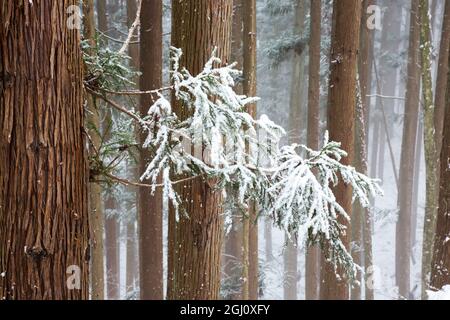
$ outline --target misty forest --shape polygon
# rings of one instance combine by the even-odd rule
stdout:
[[[450,0],[0,0],[0,300],[450,300]]]

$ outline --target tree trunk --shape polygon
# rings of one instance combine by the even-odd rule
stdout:
[[[355,128],[354,121],[347,121],[355,118],[356,92],[356,74],[360,33],[361,13],[361,1],[357,0],[335,1],[333,14],[336,22],[333,31],[331,47],[331,67],[328,102],[328,122],[330,139],[341,143],[348,156],[340,161],[345,165],[352,165],[354,160],[354,138]],[[335,272],[335,267],[329,262],[324,260],[322,268],[321,299],[349,299],[348,285],[341,268],[337,267],[338,276]],[[336,200],[351,217],[352,209],[352,188],[341,182],[334,190]],[[341,234],[342,241],[349,251],[351,231],[349,222],[344,217],[339,217],[339,222],[347,228]]]
[[[102,196],[102,186],[98,183],[89,183],[89,195],[90,199],[89,208],[90,212],[89,216],[90,224],[91,248],[91,296],[92,300],[104,300],[104,245],[103,240],[104,220],[104,216]],[[89,153],[94,158],[102,143],[102,138],[99,134],[100,126],[100,115],[96,105],[95,99],[91,95],[86,95],[86,98],[89,112],[87,122],[88,133],[92,142]],[[94,0],[89,0],[83,3],[83,12],[84,38],[88,41],[91,47],[90,54],[95,54],[95,49],[96,43],[95,38],[96,34],[95,29]],[[85,66],[85,74],[87,70]]]
[[[413,0],[411,8],[408,62],[407,73],[407,86],[405,96],[406,100],[405,105],[403,135],[402,142],[400,166],[398,198],[399,212],[399,217],[396,228],[396,279],[399,290],[400,297],[405,299],[409,298],[410,288],[411,239],[411,223],[413,187],[414,176],[413,176],[415,160],[415,151],[417,132],[419,108],[420,92],[419,48],[420,36],[420,29],[418,12],[419,8],[419,0]]]
[[[293,61],[293,70],[291,84],[289,119],[289,126],[288,130],[289,136],[289,142],[298,144],[304,142],[302,138],[302,132],[306,127],[306,120],[303,102],[305,98],[305,93],[306,85],[304,80],[306,77],[306,49],[302,52],[296,52]],[[286,247],[283,255],[285,270],[283,283],[284,291],[284,298],[287,300],[297,300],[298,255],[296,235],[285,235],[286,243]],[[301,36],[304,28],[306,12],[306,2],[302,0],[297,0],[296,2],[294,31],[297,36]]]
[[[233,213],[232,222],[232,226],[226,238],[225,249],[226,255],[224,261],[224,270],[225,276],[229,279],[229,283],[232,289],[230,295],[224,298],[232,300],[240,300],[242,291],[242,267],[243,257],[242,253],[243,245],[243,224],[242,215],[240,209]],[[231,60],[238,63],[237,68],[242,70],[243,64],[243,0],[234,0],[233,5],[232,45]],[[239,82],[235,88],[235,92],[242,94],[242,86]],[[232,195],[237,195],[234,190],[227,190],[227,194]]]
[[[139,260],[137,238],[137,232],[136,227],[137,215],[129,207],[126,228],[126,289],[127,293],[135,293],[139,271]],[[128,53],[130,57],[130,66],[135,70],[139,70],[140,64],[139,45],[133,43],[129,45]],[[129,29],[136,19],[137,11],[137,0],[127,1],[127,25]],[[133,177],[137,182],[140,177],[139,164],[135,167],[131,168],[129,175]],[[136,191],[136,203],[139,203],[139,188]],[[139,136],[138,126],[136,126],[136,135]],[[137,103],[137,99],[133,99],[133,104]],[[135,80],[139,83],[139,79]]]
[[[400,44],[399,36],[401,29],[401,23],[399,20],[401,16],[401,9],[400,4],[396,1],[388,1],[383,20],[383,32],[381,41],[380,66],[380,73],[381,87],[380,94],[388,96],[395,96],[398,83],[398,67],[392,65],[392,56],[398,53]],[[385,158],[387,134],[385,130],[389,130],[389,132],[393,132],[394,116],[394,103],[391,108],[386,108],[385,111],[389,120],[389,127],[380,131],[380,144],[378,164],[378,178],[384,181],[385,173]],[[382,109],[381,102],[381,98],[377,98],[378,102],[378,109]]]
[[[434,120],[436,131],[435,136],[437,157],[439,161],[442,141],[443,137],[442,134],[444,126],[445,109],[446,99],[446,90],[448,71],[449,66],[448,62],[450,43],[450,2],[447,1],[444,5],[445,7],[444,18],[442,27],[442,31],[439,55],[438,70],[436,83],[435,102],[435,113]]]
[[[170,299],[184,300],[188,299],[199,300],[215,299],[219,298],[220,280],[220,266],[223,228],[222,209],[222,193],[214,190],[214,181],[205,182],[200,179],[196,179],[176,186],[181,199],[188,199],[180,205],[187,215],[180,215],[178,223],[175,222],[175,212],[170,207],[169,230],[169,241],[173,242],[169,247],[170,264],[169,268],[170,284],[168,295]],[[202,0],[194,1],[172,0],[172,45],[183,50],[183,55],[179,65],[187,68],[191,74],[196,75],[202,71],[204,65],[210,57],[213,49],[217,46],[217,54],[224,64],[228,64],[231,46],[231,36],[233,1],[229,0],[214,1]],[[185,119],[188,115],[188,111],[179,102],[174,102],[174,110],[181,119]]]
[[[83,130],[84,123],[83,100],[83,66],[79,30],[68,28],[66,8],[79,2],[66,0],[56,1],[42,0],[32,2],[26,1],[4,1],[0,7],[0,129],[0,253],[0,295],[3,299],[40,300],[88,299],[89,295],[88,270],[89,266],[88,179],[88,168]]]
[[[362,8],[362,18],[360,29],[360,55],[358,67],[359,73],[359,83],[358,85],[360,89],[355,121],[356,125],[355,144],[355,167],[357,171],[366,174],[368,170],[367,157],[368,159],[366,140],[367,142],[367,116],[369,112],[370,100],[367,96],[371,88],[373,57],[373,35],[372,31],[368,29],[366,23],[368,16],[366,12],[368,7],[373,4],[374,0],[364,0]],[[355,204],[352,227],[352,240],[355,247],[354,258],[355,262],[362,266],[362,251],[366,252],[364,262],[366,271],[372,264],[372,235],[371,231],[372,227],[372,221],[369,210],[365,209],[360,204]],[[351,296],[352,300],[360,300],[362,297],[361,289],[363,278],[361,273],[357,279],[361,284],[355,284],[352,289]],[[373,289],[366,285],[366,300],[373,300]]]
[[[423,149],[423,122],[419,117],[418,124],[416,143],[415,160],[414,177],[414,181],[413,198],[411,220],[411,251],[412,253],[417,241],[417,234],[418,212],[419,192],[421,167],[422,163]],[[420,111],[418,116],[420,117]]]
[[[97,16],[98,20],[97,20],[99,32],[106,33],[108,32],[108,22],[107,15],[106,0],[97,0]]]
[[[307,146],[314,150],[319,150],[319,138],[320,108],[320,74],[321,52],[321,31],[322,9],[321,1],[310,0],[310,24],[311,36],[309,46],[309,78],[308,101]],[[314,246],[306,249],[305,276],[305,296],[306,300],[317,300],[319,297],[320,259],[320,252],[318,246]]]
[[[431,277],[431,288],[434,290],[440,290],[445,286],[450,284],[450,243],[449,239],[450,229],[450,172],[449,168],[450,164],[450,127],[448,124],[450,121],[450,73],[447,79],[445,118],[446,127],[444,126],[440,166],[440,184],[439,207],[436,228],[436,235],[434,245],[434,253],[432,262]]]
[[[426,298],[426,291],[429,287],[431,266],[436,218],[437,214],[438,196],[437,175],[435,130],[434,119],[434,108],[432,79],[431,72],[431,41],[430,36],[431,34],[429,16],[429,10],[428,0],[420,0],[421,34],[422,74],[422,88],[424,111],[424,136],[426,167],[426,203],[424,223],[424,228],[422,258],[422,297]]]
[[[157,190],[153,196],[147,188],[140,188],[138,205],[139,225],[140,279],[140,285],[141,299],[146,300],[160,300],[164,298],[163,287],[163,236],[162,197],[161,190]],[[143,0],[142,4],[140,22],[141,20],[140,45],[140,64],[142,76],[140,82],[140,88],[142,91],[153,90],[162,87],[162,0]],[[148,109],[154,100],[155,97],[148,95],[142,95],[140,105],[140,112],[142,116],[147,115]],[[150,153],[146,150],[142,149],[140,152],[139,170],[142,174],[151,160]],[[142,131],[139,138],[141,146],[146,138],[146,133]]]
[[[244,57],[243,74],[244,80],[243,87],[245,95],[253,97],[256,96],[257,86],[256,75],[257,59],[257,45],[256,0],[245,0],[243,4],[244,21],[243,25],[244,29],[243,42]],[[257,300],[259,295],[259,266],[258,243],[258,217],[256,203],[250,203],[249,208],[249,219],[243,219],[248,221],[249,225],[248,250],[249,250],[248,265],[248,269],[249,273],[248,277],[249,295],[249,300]],[[256,104],[251,104],[247,106],[247,112],[255,119],[257,114]]]
[[[105,224],[105,243],[106,265],[106,278],[107,296],[109,300],[120,300],[120,265],[119,261],[120,257],[119,252],[119,243],[120,229],[119,224],[115,216],[118,206],[116,199],[111,195],[107,193],[105,201],[105,210],[107,213]]]
[[[272,262],[274,258],[273,253],[272,225],[272,221],[270,218],[266,218],[265,221],[264,240],[265,238],[265,253],[266,263]]]

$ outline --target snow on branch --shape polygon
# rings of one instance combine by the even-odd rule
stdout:
[[[259,99],[236,94],[233,88],[236,80],[241,74],[233,65],[218,67],[222,62],[213,54],[201,73],[195,76],[180,66],[181,50],[172,47],[171,52],[171,90],[177,104],[183,108],[183,117],[175,112],[172,103],[159,91],[159,99],[149,108],[148,116],[138,121],[148,135],[143,147],[149,149],[153,156],[141,178],[152,183],[154,192],[156,187],[163,186],[163,196],[172,203],[177,212],[183,210],[183,202],[174,187],[178,180],[188,177],[199,177],[206,182],[214,181],[214,187],[225,194],[225,217],[237,209],[245,211],[251,199],[258,204],[261,214],[272,216],[277,225],[307,244],[319,243],[325,247],[327,257],[336,266],[342,266],[350,280],[355,277],[357,268],[341,239],[342,234],[347,232],[341,223],[342,219],[351,219],[336,200],[333,189],[338,183],[345,183],[353,188],[353,201],[358,201],[365,207],[369,206],[369,197],[383,194],[377,182],[358,172],[352,167],[341,164],[340,160],[348,155],[340,147],[340,143],[329,141],[327,134],[322,149],[318,151],[297,145],[280,147],[280,139],[287,133],[265,115],[256,121],[246,111],[246,106]],[[162,184],[158,184],[158,177],[162,177]],[[299,154],[306,154],[305,159]]]

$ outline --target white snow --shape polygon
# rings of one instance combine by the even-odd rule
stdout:
[[[438,291],[432,291],[428,290],[427,292],[428,296],[428,300],[450,300],[450,285],[449,285],[442,287],[442,290]]]

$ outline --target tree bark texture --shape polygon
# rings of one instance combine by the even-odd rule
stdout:
[[[88,267],[89,263],[88,183],[86,150],[83,129],[84,124],[83,101],[83,66],[79,30],[67,28],[67,7],[77,5],[78,1],[66,0],[57,1],[41,0],[32,3],[28,1],[13,1],[3,2],[0,11],[0,150],[2,159],[0,163],[0,269],[4,276],[0,277],[0,298],[5,299],[35,299],[40,300],[85,299],[89,297]],[[77,268],[81,270],[79,274],[80,288],[72,291],[66,282]],[[77,282],[69,282],[76,287]]]

